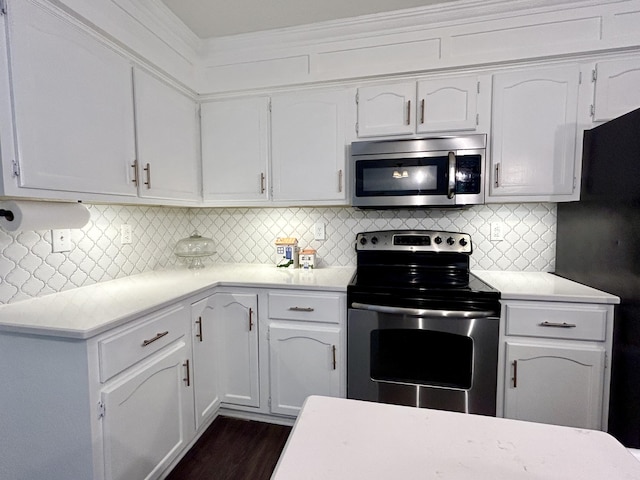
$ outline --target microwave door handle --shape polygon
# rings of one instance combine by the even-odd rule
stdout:
[[[455,194],[456,178],[456,160],[455,153],[450,151],[448,154],[448,185],[447,196],[449,199],[453,199]]]

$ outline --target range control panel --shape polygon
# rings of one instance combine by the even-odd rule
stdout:
[[[467,253],[472,254],[472,244],[470,235],[458,232],[435,231],[427,230],[384,230],[358,233],[356,237],[356,251],[405,251]]]

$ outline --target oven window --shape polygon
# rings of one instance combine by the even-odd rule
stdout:
[[[407,329],[384,329],[371,331],[371,368],[370,375],[373,380],[420,385],[429,385],[465,389],[471,388],[472,376],[473,340],[467,336],[427,330]]]

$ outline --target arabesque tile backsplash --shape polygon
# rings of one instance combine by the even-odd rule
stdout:
[[[196,230],[202,235],[211,237],[217,242],[217,254],[207,260],[207,264],[222,262],[272,263],[274,256],[274,240],[280,236],[298,237],[300,247],[314,247],[317,251],[318,267],[355,265],[354,238],[358,231],[393,229],[426,229],[460,231],[470,234],[474,245],[470,266],[476,269],[552,271],[555,264],[556,204],[501,204],[477,206],[459,210],[402,210],[362,211],[347,207],[253,208],[179,208],[109,205],[88,205],[91,215],[90,223],[82,229],[71,230],[73,248],[70,252],[51,253],[51,231],[29,231],[10,233],[0,230],[0,303],[9,303],[147,271],[180,265],[180,260],[172,254],[176,242]],[[497,221],[505,224],[504,241],[496,242],[490,241],[490,223]],[[133,244],[121,245],[120,226],[128,223],[133,228]],[[326,241],[313,240],[313,224],[323,222],[326,226]]]

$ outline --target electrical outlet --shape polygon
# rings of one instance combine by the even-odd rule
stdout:
[[[122,224],[121,227],[121,243],[122,245],[131,244],[132,242],[132,230],[131,225],[127,224]]]
[[[65,252],[70,251],[72,247],[71,240],[70,229],[56,229],[51,231],[52,241],[52,252]]]
[[[490,240],[493,241],[502,241],[504,236],[504,232],[505,228],[504,223],[500,222],[491,222],[490,229],[491,227],[490,236]]]
[[[325,224],[321,222],[319,222],[314,225],[314,239],[317,240],[325,240],[326,238]]]

